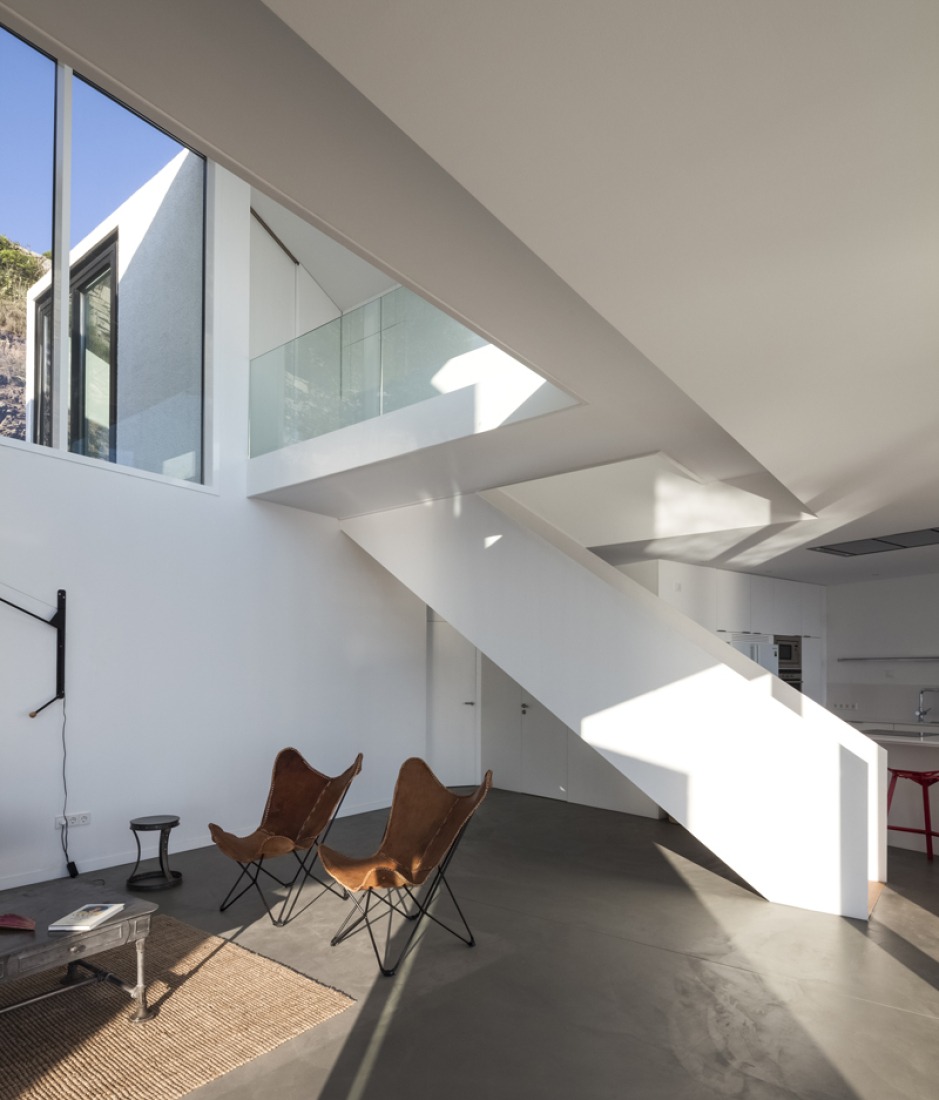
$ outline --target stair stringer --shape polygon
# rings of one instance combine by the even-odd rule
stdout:
[[[867,918],[868,879],[884,879],[883,751],[866,737],[792,689],[624,575],[499,492],[429,502],[341,521],[344,532],[601,754],[768,900],[863,919]]]

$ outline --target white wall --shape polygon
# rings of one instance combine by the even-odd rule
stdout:
[[[921,656],[939,657],[939,577],[933,575],[832,586],[828,590],[829,705],[848,719],[872,722],[914,722],[920,687],[939,687],[939,660],[916,662],[880,660],[847,661],[842,658],[861,657],[883,658]],[[926,701],[935,711],[928,717],[939,719],[939,699],[932,697]]]
[[[170,850],[207,845],[210,819],[234,831],[254,829],[263,808],[274,752],[291,743],[326,772],[338,772],[363,750],[364,766],[345,803],[345,813],[388,804],[400,761],[425,749],[425,607],[342,535],[335,520],[244,498],[244,462],[247,423],[249,188],[224,171],[211,172],[209,362],[212,367],[211,488],[189,486],[11,441],[0,444],[0,596],[31,595],[30,609],[50,613],[58,587],[68,592],[67,726],[69,810],[91,812],[92,825],[71,831],[71,855],[82,872],[131,860],[136,852],[127,821],[137,815],[167,812],[182,816]],[[52,819],[62,811],[62,705],[55,704],[31,721],[26,713],[54,694],[54,631],[0,604],[0,725],[5,763],[0,772],[0,887],[64,875],[64,860]]]
[[[341,312],[305,269],[294,261],[255,217],[251,220],[250,358],[254,358],[338,317]]]
[[[254,358],[296,337],[296,265],[257,220],[252,218],[250,227],[251,277],[249,344],[249,357]]]

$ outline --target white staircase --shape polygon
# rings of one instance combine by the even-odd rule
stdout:
[[[345,520],[341,528],[357,543],[701,841],[768,900],[864,919],[868,916],[868,881],[884,879],[886,856],[882,751],[872,742],[502,494],[492,493],[431,502]]]

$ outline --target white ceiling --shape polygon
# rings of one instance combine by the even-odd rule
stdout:
[[[611,557],[658,555],[826,583],[939,570],[935,547],[839,561],[803,547],[939,525],[937,401],[939,345],[939,5],[929,0],[625,0],[400,0],[214,0],[64,5],[58,0],[0,0],[7,23],[334,239],[343,241],[391,279],[428,296],[579,399],[573,409],[296,488],[294,504],[341,516],[439,495],[536,480],[562,502],[564,484],[544,480],[661,453],[688,472],[688,491],[674,506],[696,516],[692,530],[661,522],[639,539],[633,523],[604,552]],[[621,515],[652,514],[647,495],[616,495],[605,469],[578,478],[578,493]],[[769,520],[751,525],[754,500],[769,503]],[[727,527],[734,488],[744,506]]]
[[[681,538],[657,543],[654,551],[700,561],[717,552],[719,564],[828,582],[939,569],[937,550],[905,551],[847,562],[792,550],[806,544],[911,529],[939,524],[939,308],[939,6],[931,2],[727,0],[581,0],[577,5],[539,0],[418,0],[396,5],[377,0],[265,0],[266,4],[412,138],[795,495],[818,520],[746,529],[706,544]]]

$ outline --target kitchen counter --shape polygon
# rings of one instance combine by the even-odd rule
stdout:
[[[906,723],[872,722],[851,722],[857,729],[881,744],[926,745],[939,745],[939,722]]]
[[[889,767],[918,771],[939,771],[939,723],[893,724],[855,723],[856,727],[887,751]],[[889,818],[891,824],[922,828],[923,824],[922,791],[918,784],[901,779],[897,784]],[[925,852],[924,837],[914,834],[889,830],[887,834],[888,846]],[[939,817],[938,808],[933,800],[934,821]]]
[[[919,731],[900,731],[884,727],[882,728],[864,729],[860,731],[883,746],[893,744],[917,748],[939,747],[939,730],[935,729],[929,732]]]

